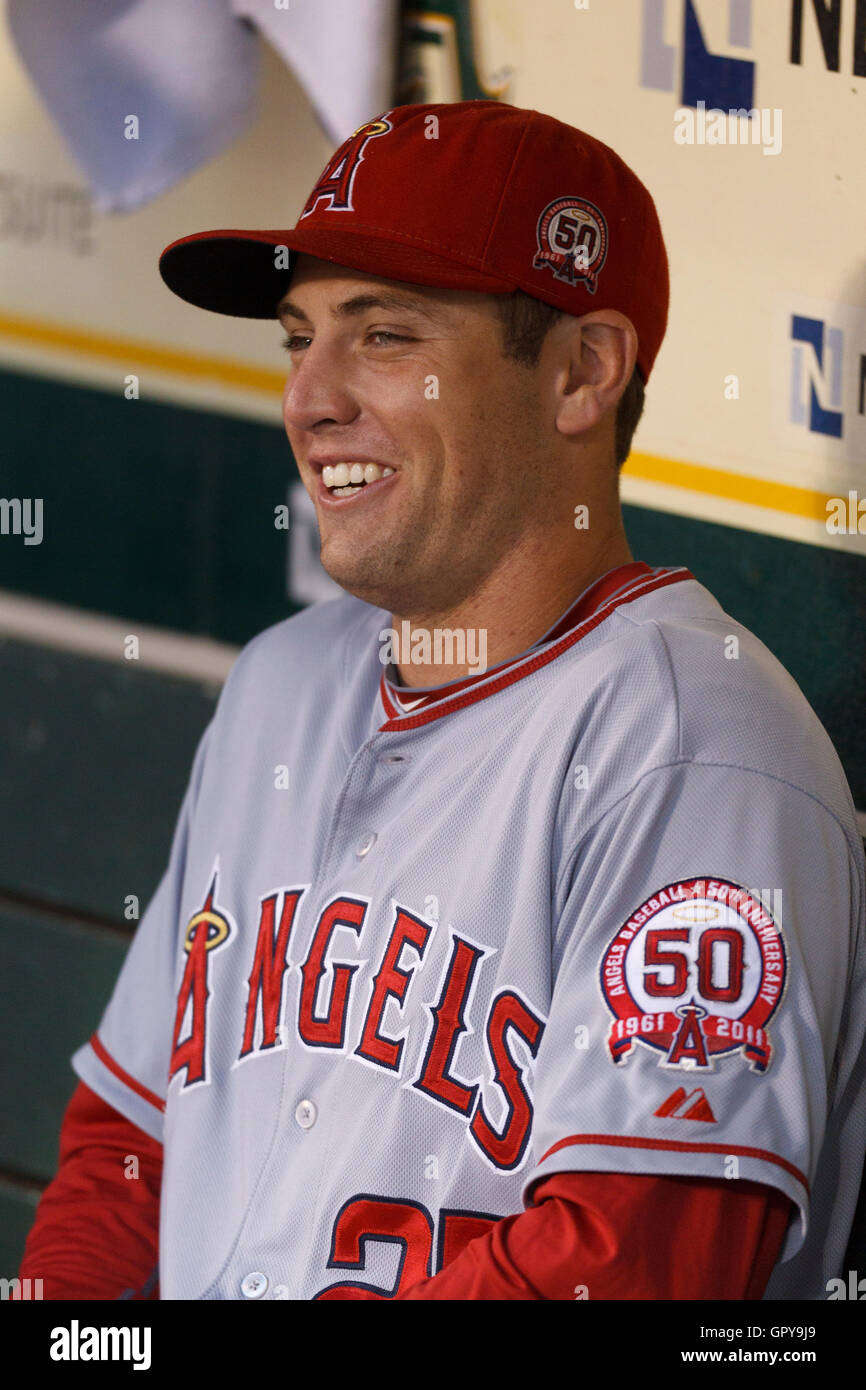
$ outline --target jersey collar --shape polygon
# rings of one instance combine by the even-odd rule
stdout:
[[[609,570],[585,589],[538,641],[523,653],[482,673],[434,687],[408,688],[397,685],[383,672],[379,686],[379,697],[386,717],[379,732],[401,731],[417,727],[490,695],[547,664],[576,643],[622,604],[658,588],[695,577],[686,567],[652,567],[643,562],[633,561]]]

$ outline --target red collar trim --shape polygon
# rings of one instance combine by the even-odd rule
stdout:
[[[590,616],[606,599],[623,590],[635,580],[657,572],[644,562],[628,562],[609,571],[596,581],[575,600],[557,621],[529,650],[531,652],[571,631],[578,623]],[[397,687],[386,675],[386,685],[389,701],[386,711],[391,717],[401,717],[422,707],[426,707],[447,696],[451,696],[514,665],[515,657],[499,663],[490,671],[441,685],[428,687],[411,692],[408,687]]]
[[[536,646],[556,640],[570,632],[581,622],[592,615],[604,602],[629,588],[640,579],[653,577],[657,571],[644,562],[634,561],[617,567],[604,574],[582,593],[557,622],[542,638]]]
[[[491,680],[481,677],[471,677],[462,689],[451,687],[452,695],[444,695],[433,704],[415,712],[402,712],[392,699],[384,672],[380,679],[380,696],[387,718],[378,732],[405,731],[428,723],[494,694],[548,664],[573,646],[608,617],[620,606],[643,595],[685,580],[692,580],[696,577],[686,568],[664,569],[657,573],[641,562],[634,562],[641,567],[634,580],[623,589],[622,570],[613,571],[594,584],[562,619],[563,624],[570,615],[570,626],[563,636],[556,638],[561,622],[546,640],[543,649],[513,665]],[[574,625],[575,612],[580,612],[594,593],[594,602],[598,604],[600,592],[603,600],[588,616]],[[612,586],[616,589],[612,596],[604,602],[603,593]]]

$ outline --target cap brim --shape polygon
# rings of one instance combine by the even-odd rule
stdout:
[[[286,244],[281,232],[216,230],[182,238],[168,246],[160,257],[159,268],[163,281],[177,295],[190,304],[227,315],[266,319],[275,318],[278,304],[288,286],[298,253],[282,256],[282,265],[277,269],[275,247]]]
[[[352,232],[324,231],[320,228],[303,231],[220,230],[198,233],[175,241],[164,250],[159,261],[160,274],[168,287],[183,300],[198,307],[233,316],[267,319],[277,318],[277,306],[287,289],[300,252],[383,278],[422,285],[468,290],[480,293],[507,293],[517,288],[516,283],[478,271],[467,265],[430,252],[427,248]]]

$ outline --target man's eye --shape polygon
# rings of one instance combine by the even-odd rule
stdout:
[[[384,330],[375,330],[368,336],[385,338],[394,341],[415,341],[406,335],[400,335]]]
[[[311,340],[305,335],[292,334],[283,339],[282,345],[285,350],[291,352],[301,350],[300,343],[307,343]],[[383,330],[377,330],[369,333],[368,338],[380,338],[392,341],[415,341],[404,335],[399,335]]]

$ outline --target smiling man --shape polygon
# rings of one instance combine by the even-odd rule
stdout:
[[[656,210],[646,187],[607,145],[540,113],[482,101],[396,108],[365,124],[332,156],[292,230],[202,232],[173,243],[160,260],[165,282],[192,305],[282,322],[290,361],[282,409],[291,450],[318,513],[322,564],[347,593],[262,632],[240,655],[200,744],[164,878],[141,923],[97,1033],[72,1059],[81,1082],[65,1118],[58,1175],[43,1197],[21,1274],[43,1277],[47,1298],[145,1296],[156,1259],[164,1299],[819,1299],[842,1270],[863,1161],[866,871],[849,790],[830,740],[790,676],[687,570],[634,560],[623,527],[617,483],[667,321],[668,264]],[[484,669],[468,660],[471,633],[485,635]],[[124,1183],[122,1162],[137,1154],[144,1183]]]

